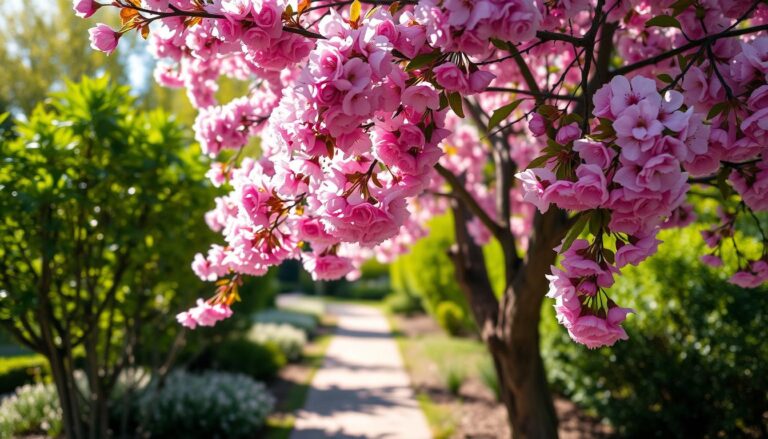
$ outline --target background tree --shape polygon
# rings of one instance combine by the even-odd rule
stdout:
[[[259,275],[286,259],[299,257],[316,280],[354,276],[362,260],[374,254],[386,260],[426,234],[424,220],[449,208],[453,212],[456,245],[452,252],[457,278],[492,355],[515,437],[556,437],[556,420],[539,349],[539,314],[544,295],[554,298],[557,317],[573,340],[595,349],[628,337],[621,324],[632,310],[616,305],[608,290],[623,267],[641,262],[656,251],[660,229],[688,224],[694,218],[686,197],[717,197],[724,209],[704,238],[713,251],[704,261],[717,266],[728,251],[734,252],[732,283],[751,288],[768,280],[768,250],[746,253],[723,245],[746,220],[761,230],[762,245],[768,242],[755,211],[768,210],[768,162],[763,154],[768,110],[765,57],[765,3],[684,1],[650,4],[632,1],[535,2],[530,0],[469,2],[429,0],[401,2],[346,2],[286,4],[280,1],[190,3],[176,0],[142,6],[118,0],[124,27],[116,31],[102,24],[90,30],[95,48],[110,54],[128,29],[146,33],[157,23],[162,32],[153,34],[152,48],[165,62],[155,76],[163,85],[186,86],[193,105],[199,109],[195,131],[205,153],[241,149],[253,135],[264,138],[262,159],[216,165],[210,174],[216,183],[229,183],[233,191],[218,200],[211,227],[222,232],[226,246],[215,245],[193,265],[200,278],[221,282],[214,297],[177,317],[186,326],[208,325],[227,316],[242,274]],[[495,295],[480,245],[493,236],[503,252],[504,290],[500,298]],[[218,77],[253,79],[250,94],[220,106],[215,94]],[[99,4],[85,0],[78,2],[80,16],[90,16]],[[557,252],[563,253],[562,269],[554,267]]]
[[[189,142],[179,125],[163,112],[136,113],[127,88],[110,85],[109,77],[67,84],[64,91],[52,95],[48,103],[37,107],[26,122],[17,122],[15,140],[0,143],[0,153],[5,159],[0,166],[0,209],[5,213],[0,224],[0,288],[5,296],[0,302],[0,322],[19,342],[48,358],[61,403],[66,435],[73,438],[107,438],[109,398],[120,372],[146,359],[139,358],[150,349],[137,352],[141,340],[152,340],[155,348],[164,352],[173,351],[170,341],[158,335],[177,332],[167,316],[200,290],[200,284],[187,268],[195,247],[206,241],[207,232],[202,219],[211,191],[203,179],[204,165],[198,153],[187,148]],[[86,384],[76,382],[75,369],[84,369]]]
[[[35,7],[40,3],[33,0],[21,0],[17,2],[5,2],[0,7],[0,16],[4,24],[0,30],[0,62],[4,66],[0,74],[0,110],[16,109],[29,115],[33,108],[47,97],[50,91],[63,88],[67,78],[79,78],[84,75],[109,74],[113,80],[123,83],[127,80],[126,68],[127,56],[107,57],[90,49],[88,41],[80,37],[88,30],[88,25],[72,14],[72,2],[68,0],[48,0],[45,8]]]

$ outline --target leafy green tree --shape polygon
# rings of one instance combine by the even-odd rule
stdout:
[[[12,109],[29,114],[38,103],[43,101],[51,90],[62,89],[66,78],[78,78],[84,75],[107,73],[117,81],[124,82],[127,78],[125,72],[125,59],[118,56],[109,57],[90,49],[86,30],[92,25],[72,14],[72,0],[49,0],[42,2],[35,0],[20,0],[15,3],[7,3],[0,5],[0,53],[0,106],[0,112]]]
[[[0,142],[0,211],[4,212],[0,222],[0,323],[23,344],[48,358],[63,410],[65,433],[72,438],[100,438],[108,436],[108,399],[121,371],[137,363],[137,346],[150,339],[161,351],[172,351],[173,334],[179,331],[171,317],[205,288],[188,267],[194,254],[211,239],[202,219],[213,195],[203,176],[206,169],[198,151],[190,150],[183,129],[162,111],[137,112],[127,88],[110,85],[110,80],[105,77],[70,85],[33,110],[27,122],[17,122],[15,140]],[[75,368],[83,368],[87,384],[85,392],[75,384]]]

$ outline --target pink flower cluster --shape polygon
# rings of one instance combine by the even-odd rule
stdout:
[[[470,95],[480,93],[484,91],[495,77],[492,73],[479,69],[469,73],[464,72],[459,66],[452,62],[447,62],[434,68],[433,71],[437,83],[445,89],[449,91],[461,93],[463,95]]]
[[[550,289],[547,296],[554,299],[558,321],[566,328],[573,340],[586,345],[590,349],[612,345],[618,340],[624,340],[628,338],[621,324],[632,310],[616,306],[601,289],[610,287],[614,283],[613,274],[619,271],[605,261],[597,262],[593,253],[600,248],[591,245],[585,240],[577,240],[563,255],[562,263],[564,270],[552,266],[552,274],[547,276],[550,282]]]
[[[480,0],[476,1],[452,0],[420,0],[415,10],[415,15],[418,21],[427,26],[427,39],[433,47],[438,47],[445,51],[458,51],[473,55],[488,53],[489,47],[489,40],[493,38],[514,43],[525,42],[534,38],[542,23],[542,16],[535,2],[530,0]]]
[[[194,330],[197,326],[213,326],[219,321],[228,318],[232,315],[232,310],[228,305],[222,304],[213,304],[198,298],[196,306],[184,312],[179,313],[176,317],[177,321],[182,325]]]

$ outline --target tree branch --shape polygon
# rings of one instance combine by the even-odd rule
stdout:
[[[478,217],[481,221],[497,239],[501,236],[502,230],[499,224],[489,216],[487,212],[482,208],[474,197],[468,192],[463,183],[458,177],[438,163],[434,167],[440,176],[448,182],[458,199],[464,203],[471,213]]]
[[[686,44],[677,48],[667,51],[653,57],[616,69],[609,73],[611,77],[620,75],[624,75],[638,69],[648,66],[653,65],[703,45],[706,44],[712,44],[718,40],[725,38],[741,36],[768,30],[768,24],[761,25],[735,30],[729,30],[695,40],[693,40]]]

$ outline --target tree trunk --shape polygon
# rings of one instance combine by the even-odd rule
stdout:
[[[517,307],[505,320],[507,327],[501,328],[503,332],[512,335],[501,339],[494,338],[486,341],[495,364],[503,401],[506,407],[514,438],[557,438],[558,434],[557,429],[558,421],[549,389],[544,366],[539,348],[539,335],[538,331],[540,304],[538,308],[523,309]]]
[[[550,265],[555,262],[556,254],[552,249],[561,239],[567,225],[561,212],[553,211],[544,215],[537,214],[534,223],[534,228],[526,258],[523,262],[515,255],[505,250],[506,289],[500,302],[495,295],[490,282],[482,250],[469,235],[467,227],[471,215],[465,206],[454,202],[453,207],[456,245],[451,252],[457,281],[467,298],[483,339],[492,355],[499,382],[501,398],[506,407],[513,437],[517,439],[546,439],[558,437],[558,421],[547,382],[545,371],[539,348],[539,327],[541,307],[547,286],[546,276]]]

